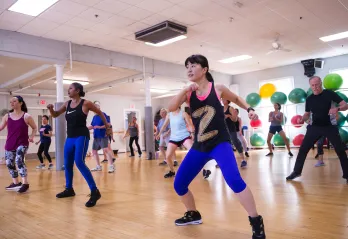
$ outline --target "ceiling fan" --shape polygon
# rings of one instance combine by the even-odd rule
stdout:
[[[266,53],[266,55],[267,55],[280,51],[286,52],[290,52],[292,51],[291,49],[287,49],[282,46],[283,45],[279,43],[279,35],[280,37],[279,33],[274,41],[273,40],[272,47],[269,52]]]

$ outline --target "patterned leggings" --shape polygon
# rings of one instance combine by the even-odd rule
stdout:
[[[18,150],[9,151],[5,151],[5,155],[6,163],[8,169],[13,179],[18,177],[18,171],[16,168],[15,162],[17,164],[21,177],[26,177],[27,175],[27,168],[25,164],[24,157],[27,151],[28,147],[26,146],[20,146],[16,149]]]

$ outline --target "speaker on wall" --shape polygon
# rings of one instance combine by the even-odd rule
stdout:
[[[315,73],[314,61],[316,60],[313,59],[307,59],[309,60],[304,60],[300,62],[303,64],[304,68],[304,75],[306,75],[308,77],[312,77]]]

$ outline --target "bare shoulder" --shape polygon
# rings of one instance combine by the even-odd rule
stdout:
[[[24,115],[24,119],[27,120],[33,117],[28,113],[25,113]]]
[[[88,100],[84,100],[84,105],[89,106],[93,104],[92,102]]]

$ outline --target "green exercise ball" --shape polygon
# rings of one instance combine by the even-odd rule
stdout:
[[[286,94],[285,94],[282,92],[276,92],[271,96],[271,100],[272,104],[278,103],[281,104],[285,104],[287,102],[287,98]]]
[[[337,93],[344,101],[348,103],[348,97],[342,92],[337,91],[334,93]],[[340,104],[336,104],[336,107],[340,106],[338,105]]]
[[[250,138],[250,142],[252,146],[264,146],[266,141],[265,140],[263,134],[259,133],[254,133]]]
[[[313,94],[313,92],[311,88],[310,87],[307,91],[307,97],[308,97]]]
[[[342,85],[343,84],[343,80],[341,76],[339,74],[333,73],[334,74],[330,74],[326,75],[326,76],[323,81],[323,86],[324,84],[325,89],[334,90],[334,91],[339,89]]]
[[[296,89],[293,89],[290,93],[288,97],[289,101],[295,104],[302,103],[304,103],[307,97],[307,93],[302,89],[298,88],[294,88]]]
[[[337,125],[341,127],[342,126],[345,124],[346,120],[346,117],[342,114],[344,113],[338,112],[338,116]]]
[[[277,134],[275,136],[274,134],[273,140],[273,144],[276,146],[285,146],[285,143],[282,137],[280,136],[282,135]],[[289,138],[287,137],[288,142],[289,142]]]
[[[343,142],[346,144],[348,141],[348,132],[342,128],[339,128],[339,133]]]
[[[246,102],[252,107],[256,107],[261,102],[261,98],[259,94],[255,93],[250,93],[246,98]]]

